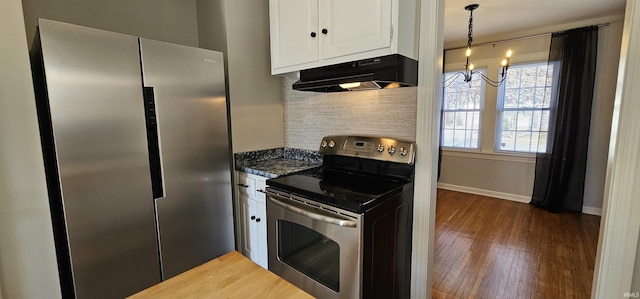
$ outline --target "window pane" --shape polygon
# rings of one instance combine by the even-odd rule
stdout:
[[[536,82],[536,86],[544,86],[549,85],[545,82],[547,82],[547,65],[545,64],[537,67]]]
[[[531,67],[522,67],[522,72],[520,82],[521,87],[534,87],[536,84],[536,80],[537,68],[538,67],[535,66]]]
[[[514,130],[516,129],[517,117],[517,111],[504,111],[502,117],[502,130]]]
[[[507,108],[517,108],[518,106],[518,89],[514,89],[508,88],[505,90],[504,101],[504,107]]]
[[[444,129],[453,129],[454,127],[454,119],[455,113],[453,112],[444,112],[442,117],[443,117],[442,121],[442,125]]]
[[[506,87],[509,88],[519,88],[520,86],[520,80],[521,70],[518,68],[509,68],[507,72]]]
[[[531,130],[532,118],[533,114],[532,111],[519,111],[517,114],[517,130],[520,131],[529,131]]]
[[[553,70],[555,64],[543,62],[524,65],[511,66],[507,73],[506,84],[500,87],[499,92],[498,110],[500,122],[498,127],[496,148],[500,150],[530,152],[545,151],[549,124],[549,110],[552,99],[554,78]]]
[[[537,151],[540,152],[546,152],[547,148],[546,150],[548,140],[547,139],[548,137],[548,133],[544,132],[540,132],[539,134],[538,141],[538,147]]]
[[[549,129],[549,112],[548,110],[544,110],[543,112],[542,110],[542,117],[540,130],[543,131],[547,132]]]
[[[502,131],[500,137],[500,149],[503,150],[510,150],[510,151],[514,150],[515,146],[515,132],[513,131]]]
[[[454,130],[454,135],[453,146],[456,147],[465,147],[465,130]]]
[[[516,141],[515,150],[518,151],[529,152],[531,148],[531,144],[532,140],[531,136],[531,132],[520,132],[520,131],[516,133]]]
[[[478,134],[480,125],[481,110],[484,93],[484,81],[477,75],[474,76],[471,82],[464,82],[464,76],[457,76],[456,73],[445,73],[445,80],[444,97],[442,120],[442,146],[449,147],[474,148],[479,148]]]
[[[442,140],[442,146],[449,146],[447,147],[453,146],[453,130],[449,129],[445,129],[444,131],[443,129]]]
[[[535,88],[521,88],[519,94],[519,107],[522,108],[532,108],[534,107],[535,95]]]

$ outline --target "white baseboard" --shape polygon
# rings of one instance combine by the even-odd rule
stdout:
[[[526,196],[495,191],[476,188],[464,186],[442,183],[438,183],[436,187],[443,189],[460,192],[468,193],[507,200],[524,203],[528,203],[532,200],[530,196]]]
[[[518,202],[525,203],[529,203],[531,199],[531,196],[526,196],[514,194],[500,192],[470,187],[450,184],[442,183],[438,183],[437,187],[442,189],[485,196],[508,200]],[[583,206],[582,213],[592,215],[601,216],[602,212],[602,209],[593,207]]]
[[[593,207],[583,206],[582,209],[582,213],[591,215],[602,216],[602,209]]]

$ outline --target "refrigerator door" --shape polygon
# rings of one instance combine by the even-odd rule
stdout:
[[[222,53],[145,39],[140,39],[144,84],[146,88],[153,86],[161,162],[164,196],[156,199],[163,278],[167,279],[234,249],[234,236],[229,141],[227,115],[227,104]]]
[[[74,290],[77,298],[121,298],[160,282],[157,240],[146,137],[140,69],[138,41],[136,37],[40,19],[39,24],[42,58],[47,88],[38,91],[38,106],[45,159],[63,293],[64,297],[73,297]]]

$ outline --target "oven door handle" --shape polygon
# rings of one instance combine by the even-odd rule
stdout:
[[[317,220],[333,224],[344,227],[355,227],[357,226],[356,222],[350,220],[337,218],[320,214],[307,210],[288,204],[277,199],[274,197],[281,197],[273,194],[269,194],[269,200],[273,203],[283,208],[288,210],[308,217]]]

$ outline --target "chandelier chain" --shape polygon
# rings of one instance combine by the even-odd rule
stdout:
[[[473,30],[472,32],[473,26],[473,10],[470,10],[470,13],[468,27],[468,47],[470,47],[473,41],[473,35],[472,37]]]

